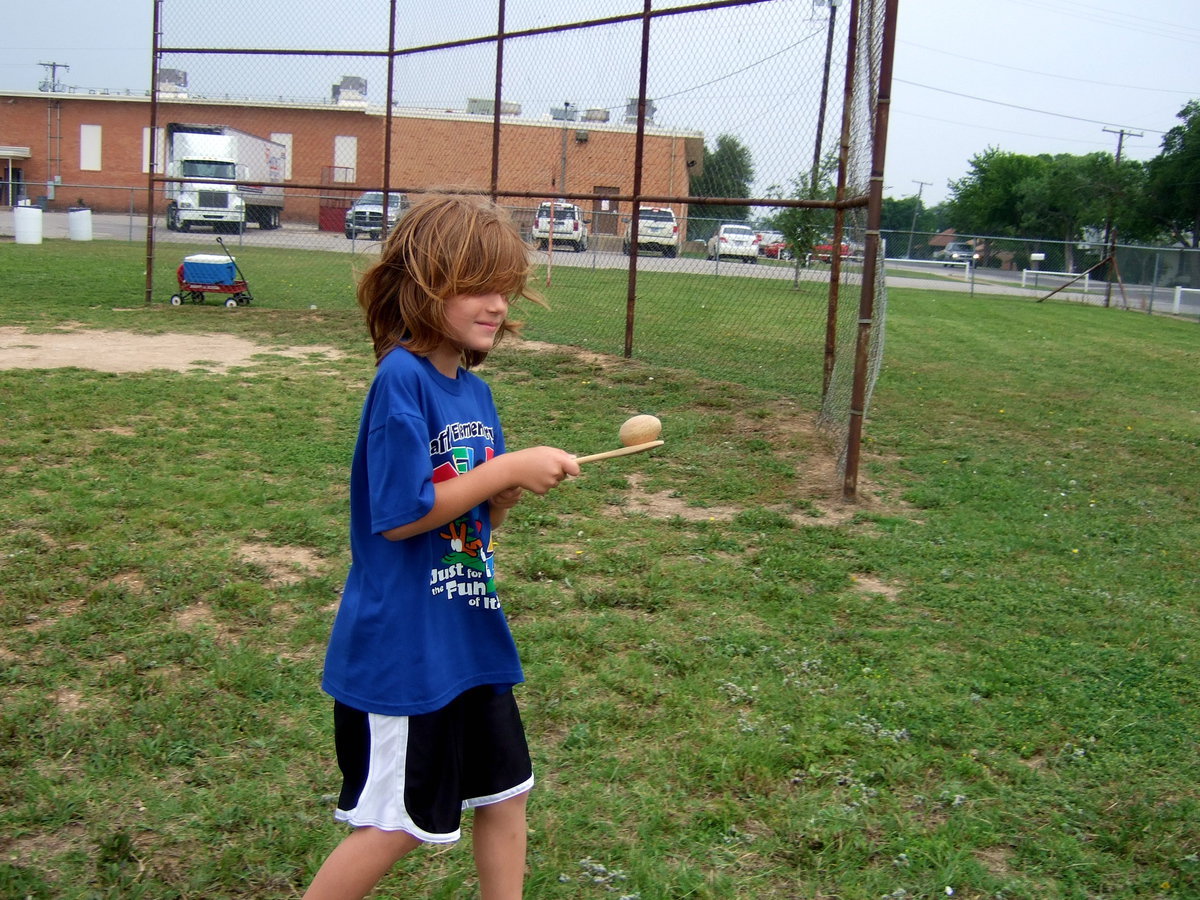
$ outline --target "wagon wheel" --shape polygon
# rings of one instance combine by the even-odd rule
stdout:
[[[231,297],[225,301],[225,306],[231,308],[238,306],[238,301],[235,297]]]
[[[204,293],[197,291],[191,291],[188,298],[193,303],[202,303],[204,300]]]
[[[183,298],[180,294],[176,293],[170,297],[170,304],[174,306],[181,306]]]

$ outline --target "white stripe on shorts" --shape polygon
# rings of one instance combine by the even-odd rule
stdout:
[[[530,791],[534,785],[535,780],[532,774],[526,781],[519,785],[503,792],[488,796],[463,800],[462,808],[466,810],[497,803]]]
[[[335,819],[356,827],[369,826],[391,831],[404,831],[423,841],[433,843],[452,843],[460,839],[461,829],[445,834],[432,833],[419,828],[412,819],[404,805],[404,785],[408,738],[408,717],[368,714],[370,734],[370,759],[367,779],[354,809],[346,811],[339,809],[335,811]]]
[[[370,826],[389,831],[404,831],[423,841],[431,843],[453,843],[461,838],[461,828],[448,833],[432,833],[418,827],[404,806],[409,717],[368,714],[370,745],[368,775],[355,807],[350,810],[335,809],[335,820],[357,827]],[[535,781],[532,774],[525,782],[497,794],[464,800],[461,809],[466,810],[501,802],[531,790]]]

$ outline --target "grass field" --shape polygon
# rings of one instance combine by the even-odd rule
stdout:
[[[531,801],[528,897],[780,900],[799,898],[1186,898],[1200,896],[1197,597],[1200,330],[1193,324],[1099,308],[927,291],[891,291],[885,364],[865,433],[863,503],[847,509],[834,500],[828,450],[810,428],[803,395],[780,395],[793,362],[777,344],[747,350],[702,316],[729,281],[684,279],[671,289],[695,298],[697,321],[678,323],[693,368],[764,373],[738,384],[564,348],[501,349],[486,363],[512,447],[551,442],[582,453],[609,448],[625,416],[648,411],[664,419],[666,448],[597,465],[550,496],[523,501],[504,528],[497,575],[529,677],[519,691],[540,782]],[[342,832],[330,819],[339,780],[332,754],[330,702],[318,690],[322,654],[346,563],[346,467],[372,366],[346,260],[300,252],[255,258],[254,307],[143,305],[139,247],[51,242],[34,248],[0,244],[0,329],[0,344],[19,344],[45,332],[102,332],[241,336],[262,346],[248,363],[109,374],[84,368],[0,369],[0,681],[0,898],[295,898]],[[379,897],[475,898],[468,841],[458,848],[417,852],[386,880]],[[550,310],[529,313],[529,339],[553,342],[560,327],[610,329],[565,268],[556,270]]]

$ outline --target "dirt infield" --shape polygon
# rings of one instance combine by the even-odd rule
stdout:
[[[222,373],[232,368],[252,364],[256,356],[267,355],[302,358],[318,354],[328,359],[337,359],[343,354],[329,346],[311,346],[287,348],[264,347],[246,339],[230,335],[140,334],[127,332],[87,330],[49,333],[30,333],[21,328],[0,327],[0,369],[36,369],[74,367],[113,373],[140,372],[163,369],[179,372],[198,370]]]

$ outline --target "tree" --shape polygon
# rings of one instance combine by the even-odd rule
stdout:
[[[718,136],[714,151],[705,146],[702,174],[690,179],[690,194],[695,197],[749,198],[754,175],[754,167],[749,149],[732,136],[726,134]],[[706,236],[711,232],[714,223],[709,220],[728,221],[746,221],[751,211],[748,206],[732,206],[698,203],[689,206],[688,229],[689,240]]]
[[[795,261],[793,284],[798,283],[799,271],[802,264],[806,264],[816,245],[831,240],[836,215],[833,210],[788,207],[777,211],[769,220],[771,226],[783,234]],[[837,153],[830,153],[821,159],[817,171],[798,176],[792,180],[788,197],[798,199],[833,200],[836,196],[836,176],[838,161]],[[782,191],[774,186],[771,190],[772,195],[780,195]]]
[[[1126,161],[1118,163],[1113,155],[1102,151],[1081,156],[1068,154],[1028,156],[1004,152],[991,148],[971,160],[971,173],[951,185],[952,197],[948,204],[948,220],[956,230],[973,234],[1041,239],[1062,244],[1066,269],[1073,271],[1075,246],[1088,232],[1104,232],[1109,221],[1134,223],[1134,204],[1129,198],[1137,196],[1144,181],[1142,164]]]
[[[1047,157],[1034,157],[1005,152],[995,148],[989,148],[970,160],[970,172],[962,179],[951,183],[951,196],[947,203],[948,222],[958,231],[966,233],[1013,236],[1020,236],[1022,217],[1022,201],[1018,186],[1026,179],[1038,175],[1045,166]]]
[[[917,259],[929,256],[928,236],[941,230],[945,210],[942,204],[926,207],[917,194],[903,198],[883,198],[881,212],[881,230],[889,240],[888,253],[894,255],[903,254],[908,255],[911,242],[912,253]]]
[[[1168,233],[1175,242],[1193,248],[1200,248],[1200,99],[1187,102],[1177,116],[1183,122],[1167,131],[1162,143],[1162,152],[1147,164],[1146,219]]]
[[[1116,190],[1114,157],[1107,153],[1097,152],[1083,156],[1064,154],[1036,157],[1040,162],[1035,171],[1019,182],[1015,188],[1021,210],[1018,228],[1024,236],[1063,242],[1065,270],[1074,272],[1074,249],[1085,228],[1101,228],[1114,208]]]

